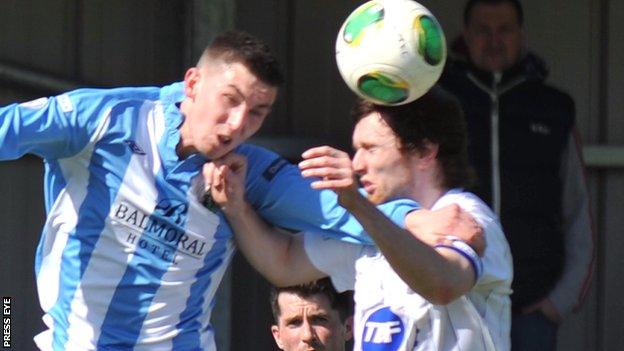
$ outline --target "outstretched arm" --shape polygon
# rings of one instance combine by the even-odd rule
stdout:
[[[244,156],[236,154],[230,154],[220,159],[205,165],[203,171],[206,184],[210,184],[210,191],[213,199],[221,208],[233,229],[238,247],[243,253],[252,266],[273,284],[279,286],[288,286],[306,282],[323,277],[325,274],[315,268],[306,255],[304,248],[302,235],[292,234],[275,227],[270,226],[260,218],[256,212],[245,199],[245,178],[247,162]]]
[[[338,195],[340,204],[349,210],[360,222],[375,242],[395,271],[413,290],[434,304],[447,304],[470,290],[475,283],[475,270],[480,263],[476,254],[468,258],[453,245],[442,245],[434,249],[418,237],[394,224],[357,191],[349,157],[346,153],[329,147],[321,147],[308,150],[303,155],[305,160],[299,164],[304,176],[320,178],[311,184],[313,188],[334,190]],[[472,221],[469,221],[455,229],[460,232],[464,230],[474,230]]]

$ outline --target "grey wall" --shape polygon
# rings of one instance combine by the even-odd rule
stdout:
[[[80,83],[100,86],[158,84],[180,79],[186,66],[194,62],[204,44],[222,28],[237,27],[249,30],[264,38],[275,48],[287,71],[287,81],[274,113],[261,132],[262,140],[295,157],[306,140],[344,146],[349,144],[350,122],[347,114],[353,96],[338,77],[333,55],[335,35],[343,19],[361,1],[347,0],[320,1],[306,0],[207,1],[131,0],[1,0],[0,5],[0,63]],[[624,144],[624,69],[620,63],[624,57],[623,25],[624,2],[613,0],[524,0],[528,45],[543,56],[551,67],[551,82],[572,94],[576,101],[578,126],[586,144],[618,146]],[[624,348],[624,304],[620,296],[624,293],[624,267],[620,253],[624,251],[622,204],[624,199],[624,168],[588,168],[588,177],[598,231],[596,242],[599,255],[591,293],[582,308],[561,326],[559,350],[618,350]],[[0,252],[0,295],[13,296],[14,322],[13,337],[16,350],[32,350],[31,335],[41,329],[40,314],[34,290],[32,262],[43,216],[41,189],[42,162],[32,156],[0,164]],[[273,349],[267,326],[269,322],[265,283],[238,256],[221,294],[222,302],[217,313],[220,343],[226,350]],[[449,38],[460,32],[463,0],[422,0],[439,18]],[[27,100],[53,91],[18,83],[2,74],[0,68],[0,104]]]

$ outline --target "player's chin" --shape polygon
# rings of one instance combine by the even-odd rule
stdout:
[[[205,156],[212,160],[215,160],[225,156],[226,155],[234,150],[240,143],[235,145],[232,143],[227,145],[223,145],[221,144],[216,146],[205,152]]]
[[[372,192],[368,193],[367,199],[372,203],[376,205],[382,204],[383,203],[387,201],[387,197],[380,193],[381,192],[374,191],[370,191]]]

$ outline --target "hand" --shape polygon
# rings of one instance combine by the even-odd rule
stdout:
[[[550,321],[556,324],[560,324],[563,318],[552,301],[548,298],[545,298],[531,305],[526,307],[522,309],[522,314],[529,314],[534,312],[539,311],[545,315]]]
[[[483,255],[486,247],[486,243],[482,228],[475,220],[472,216],[455,204],[451,204],[440,209],[432,211],[425,209],[410,212],[407,216],[405,222],[406,227],[415,237],[431,246],[442,243],[447,243],[447,236],[453,236],[457,237],[469,245],[481,256]]]
[[[226,213],[233,211],[240,210],[245,203],[245,179],[247,167],[247,161],[245,157],[238,154],[230,153],[221,158],[205,164],[203,168],[203,176],[207,191],[210,190],[213,201]]]
[[[343,206],[354,198],[358,194],[357,189],[357,184],[352,167],[351,160],[346,152],[327,146],[322,146],[309,149],[302,154],[303,161],[298,164],[304,177],[317,177],[321,179],[312,183],[312,188],[317,189],[327,189],[332,190],[337,193],[339,203]]]

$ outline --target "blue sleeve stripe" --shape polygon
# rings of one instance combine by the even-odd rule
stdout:
[[[458,253],[469,261],[473,269],[475,277],[475,282],[479,280],[483,273],[483,269],[482,262],[480,258],[472,248],[464,242],[453,238],[451,245],[443,244],[438,244],[433,247],[437,248],[441,247],[450,249]]]

